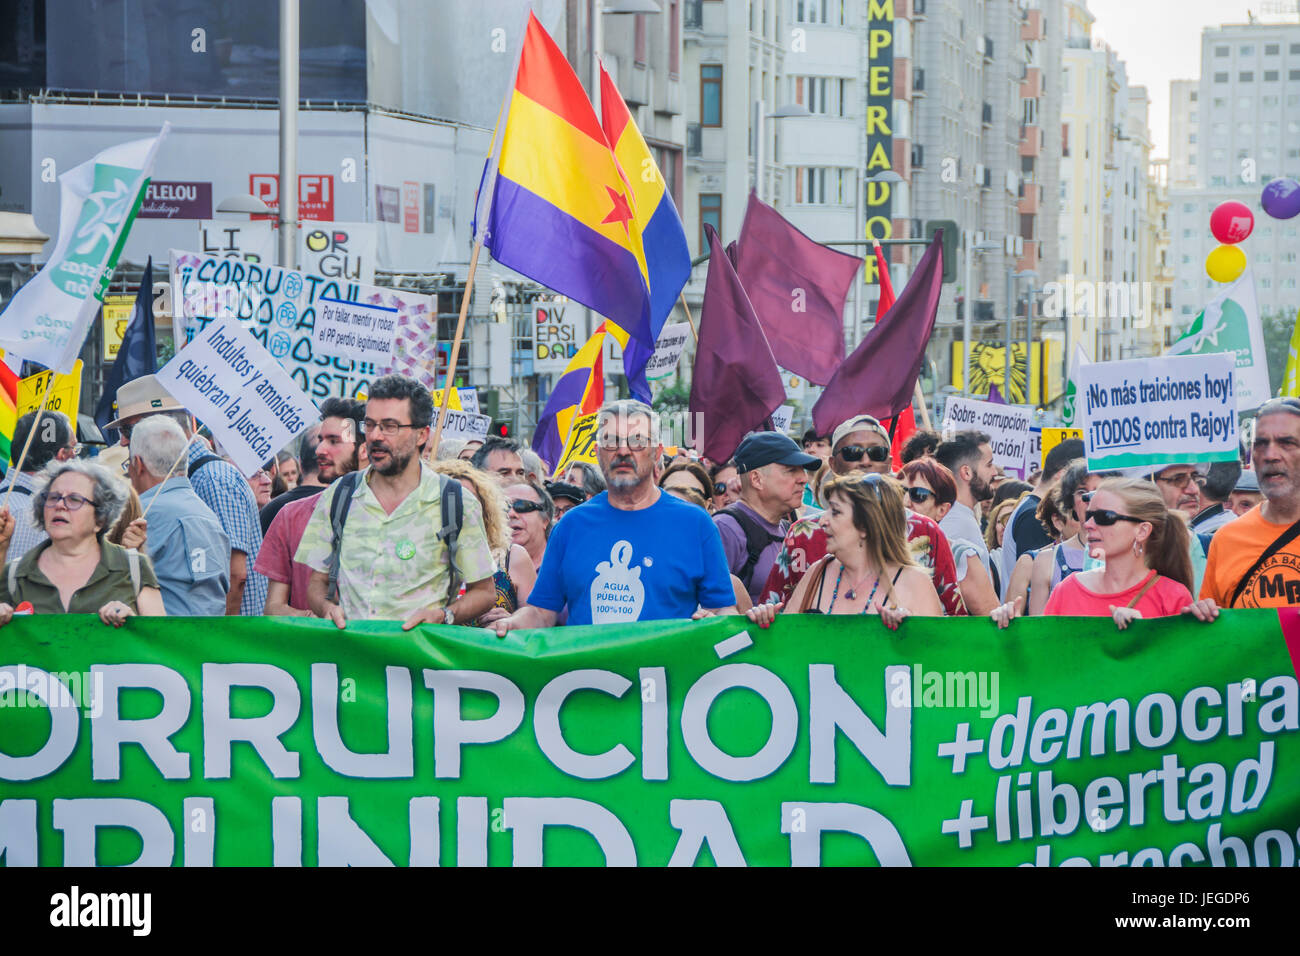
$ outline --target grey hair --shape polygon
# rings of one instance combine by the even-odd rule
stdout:
[[[523,448],[520,452],[520,456],[526,472],[530,472],[540,480],[547,478],[547,470],[543,461],[539,455],[530,448]]]
[[[597,413],[597,427],[602,427],[610,418],[628,419],[639,416],[648,419],[651,442],[655,445],[660,444],[660,434],[661,430],[659,414],[648,405],[635,399],[621,399],[608,402],[601,406]]]
[[[180,426],[170,418],[156,414],[138,423],[132,431],[130,442],[130,457],[140,460],[153,477],[161,479],[167,476],[169,470],[176,465],[189,442]]]
[[[79,459],[73,459],[65,462],[53,463],[42,472],[43,483],[35,494],[33,502],[33,527],[45,531],[44,514],[50,486],[62,475],[69,472],[89,477],[94,485],[93,500],[97,536],[101,536],[114,526],[127,503],[129,492],[126,483],[112,474],[107,468]]]

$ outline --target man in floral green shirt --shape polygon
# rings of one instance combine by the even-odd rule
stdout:
[[[437,474],[422,463],[420,453],[429,439],[434,404],[426,388],[413,380],[394,373],[371,382],[363,427],[369,463],[355,486],[344,527],[339,558],[338,595],[327,594],[332,539],[331,508],[343,478],[323,492],[304,531],[295,559],[313,568],[307,594],[312,612],[343,627],[348,619],[401,619],[404,631],[421,623],[452,624],[472,620],[495,604],[494,569],[478,499],[473,494],[462,494],[463,514],[456,550],[456,575],[467,585],[463,597],[449,591],[453,573],[447,547],[438,535],[443,526],[441,501],[443,482],[455,480]]]

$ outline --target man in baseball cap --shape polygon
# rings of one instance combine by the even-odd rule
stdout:
[[[836,476],[856,472],[888,474],[891,470],[889,433],[875,417],[863,414],[847,420],[836,427],[832,433],[830,465]]]
[[[743,439],[733,458],[742,483],[740,500],[716,514],[714,519],[720,533],[730,572],[738,577],[753,599],[757,598],[777,556],[789,525],[788,516],[799,508],[810,474],[821,466],[820,459],[802,452],[792,438],[774,431],[752,432]]]

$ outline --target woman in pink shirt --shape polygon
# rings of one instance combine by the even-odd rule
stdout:
[[[1070,575],[1053,590],[1042,613],[1050,616],[1112,616],[1119,630],[1136,618],[1176,615],[1192,603],[1190,588],[1192,580],[1188,528],[1182,516],[1169,510],[1159,490],[1149,481],[1123,478],[1106,479],[1086,499],[1084,530],[1089,554],[1104,558],[1104,566]],[[1019,602],[998,607],[990,617],[1003,628],[1017,615]]]

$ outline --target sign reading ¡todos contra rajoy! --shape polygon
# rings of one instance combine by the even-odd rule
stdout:
[[[229,317],[239,318],[258,342],[283,365],[304,392],[317,401],[332,396],[353,397],[366,391],[369,381],[391,370],[428,381],[435,342],[430,297],[404,291],[359,284],[278,267],[172,250],[171,271],[177,342],[187,343],[213,320]],[[312,345],[317,313],[326,305],[325,298],[397,310],[391,369],[359,356],[325,355]]]

